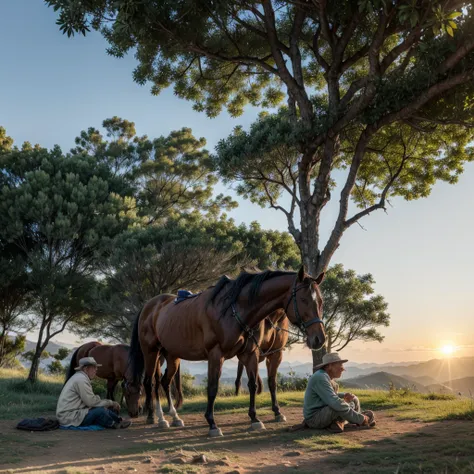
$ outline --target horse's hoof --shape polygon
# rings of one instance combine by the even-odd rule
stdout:
[[[153,418],[147,418],[146,420],[146,424],[155,424],[155,419]]]
[[[276,415],[275,418],[275,422],[281,422],[283,423],[287,421],[286,417],[282,414],[278,415]]]
[[[214,429],[210,429],[209,432],[209,437],[222,437],[223,435],[223,434],[220,428],[216,428]]]
[[[255,422],[251,424],[251,430],[255,431],[259,431],[264,430],[266,429],[264,424],[260,421],[259,422]]]
[[[172,427],[176,427],[181,428],[179,427],[184,427],[184,423],[182,419],[177,418],[173,420],[171,425]]]
[[[161,420],[158,424],[158,428],[161,429],[167,429],[169,428],[169,424],[167,420]]]

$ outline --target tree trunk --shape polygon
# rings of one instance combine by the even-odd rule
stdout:
[[[39,365],[41,355],[45,349],[49,341],[43,341],[43,336],[45,325],[44,318],[39,333],[34,356],[33,357],[30,369],[27,380],[32,383],[36,382],[38,377]]]
[[[5,330],[4,329],[0,335],[0,367],[2,367],[4,363],[5,352],[6,342],[7,335]]]

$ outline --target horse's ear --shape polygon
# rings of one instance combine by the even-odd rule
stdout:
[[[303,283],[306,272],[304,265],[302,265],[299,270],[298,275],[298,280]]]
[[[315,280],[314,278],[315,283],[319,286],[324,280],[325,276],[325,272],[322,272]]]

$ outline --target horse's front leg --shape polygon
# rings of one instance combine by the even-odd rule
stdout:
[[[106,398],[110,400],[115,401],[114,396],[116,386],[118,382],[118,380],[114,378],[110,378],[108,379],[107,380],[107,393]]]
[[[210,427],[209,436],[213,437],[222,436],[222,432],[217,426],[214,420],[214,406],[218,391],[219,381],[222,371],[222,367],[224,360],[222,352],[219,346],[215,346],[208,354],[208,402],[205,417]]]
[[[157,359],[157,363],[155,371],[155,387],[154,392],[155,390],[156,406],[156,414],[158,418],[158,427],[162,429],[169,429],[169,422],[165,419],[161,403],[160,397],[160,393],[159,389],[162,382],[161,369],[161,364],[159,359]]]
[[[280,407],[279,407],[276,394],[277,390],[277,373],[283,357],[282,351],[279,351],[269,355],[266,360],[267,369],[268,377],[268,385],[271,396],[272,404],[272,410],[275,415],[275,422],[286,422],[286,418],[280,411]]]
[[[256,411],[256,396],[258,385],[258,380],[259,376],[258,371],[259,353],[256,351],[248,354],[244,354],[239,358],[244,364],[246,368],[248,379],[248,386],[250,397],[249,411],[248,414],[251,419],[251,426],[252,430],[261,430],[265,429],[264,424],[257,418]]]

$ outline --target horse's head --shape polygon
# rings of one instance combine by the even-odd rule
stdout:
[[[317,278],[313,278],[305,272],[304,267],[301,267],[295,279],[285,311],[291,322],[297,326],[306,334],[308,347],[314,350],[320,349],[326,343],[326,336],[322,319],[323,301],[319,286],[325,277],[323,272]]]
[[[128,412],[130,417],[135,418],[139,416],[141,410],[140,403],[141,391],[142,393],[141,387],[142,387],[141,383],[139,384],[125,380],[122,383],[123,391],[127,406]]]

